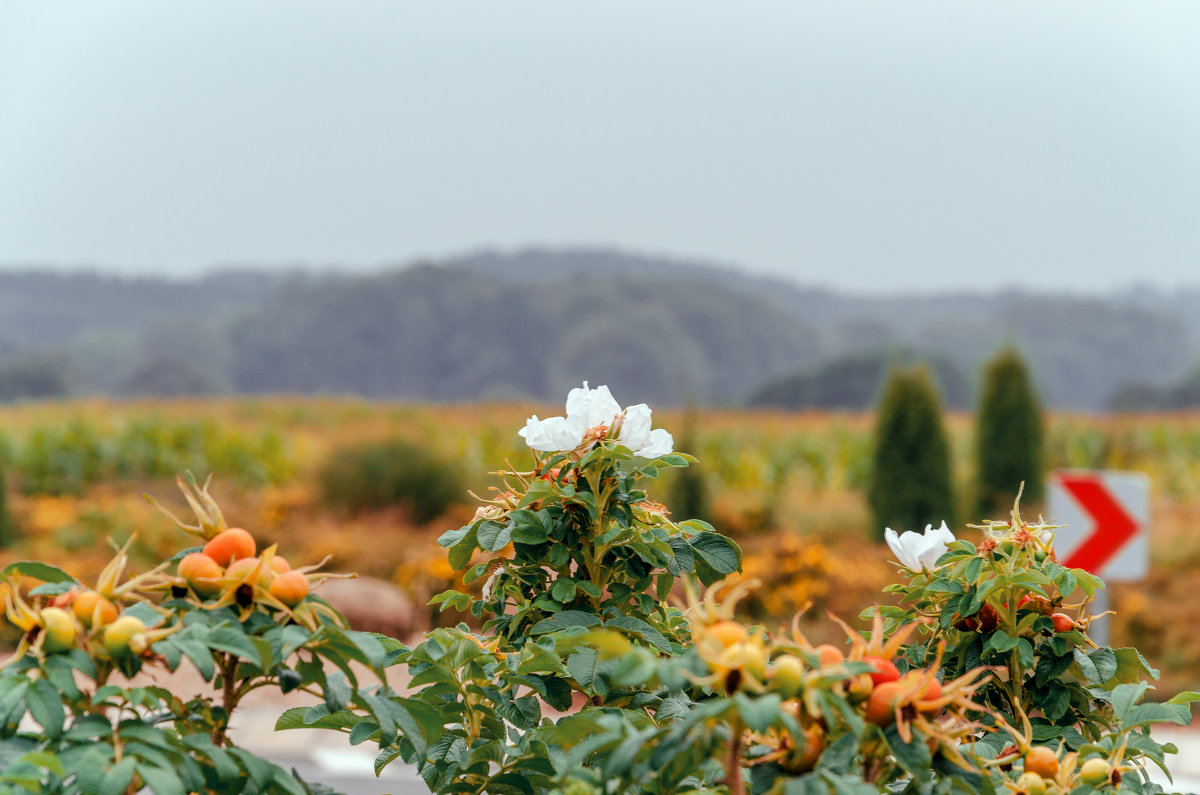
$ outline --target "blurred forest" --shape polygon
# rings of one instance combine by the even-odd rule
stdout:
[[[700,263],[646,257],[602,249],[537,249],[506,253],[485,252],[437,263],[419,263],[368,274],[236,268],[188,280],[40,270],[0,270],[0,401],[99,394],[125,396],[296,393],[439,401],[515,398],[557,399],[582,379],[609,384],[619,400],[664,405],[696,404],[860,409],[873,403],[887,369],[895,362],[928,361],[950,407],[972,404],[979,364],[1007,342],[1016,345],[1028,361],[1043,400],[1052,409],[1168,410],[1200,405],[1200,319],[1192,309],[1200,300],[1200,288],[1162,292],[1144,288],[1100,297],[1016,291],[893,295],[850,295]]]

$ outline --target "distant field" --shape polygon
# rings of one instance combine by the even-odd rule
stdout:
[[[143,562],[179,547],[169,523],[140,497],[144,491],[170,505],[181,506],[170,478],[182,469],[216,476],[214,489],[232,523],[250,526],[278,541],[283,552],[306,557],[334,554],[334,566],[394,580],[423,601],[453,581],[433,540],[443,530],[469,520],[474,508],[469,498],[423,527],[415,526],[402,508],[350,512],[326,505],[318,485],[320,467],[340,448],[382,439],[403,438],[455,463],[464,474],[464,487],[483,495],[491,482],[487,473],[509,460],[519,468],[531,459],[515,433],[529,413],[558,414],[562,407],[507,403],[442,406],[372,403],[357,400],[284,398],[155,402],[88,401],[0,407],[0,449],[19,538],[0,560],[34,557],[58,561],[80,574],[96,571],[106,558],[105,537],[123,539],[136,527]],[[774,624],[811,599],[815,608],[853,617],[895,576],[886,551],[875,539],[862,493],[869,473],[871,418],[866,415],[701,410],[656,412],[656,424],[674,432],[679,449],[696,454],[711,499],[713,522],[745,547],[747,574],[768,582],[750,606]],[[1114,644],[1135,643],[1169,673],[1168,690],[1200,685],[1200,643],[1189,630],[1198,617],[1193,598],[1200,580],[1200,414],[1131,417],[1055,416],[1049,420],[1050,465],[1131,469],[1149,472],[1153,485],[1152,573],[1147,584],[1115,586]],[[963,505],[967,504],[972,455],[970,417],[953,416],[949,423]],[[671,482],[653,495],[669,503]]]

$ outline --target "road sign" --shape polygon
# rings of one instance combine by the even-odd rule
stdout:
[[[1149,477],[1142,472],[1079,470],[1055,470],[1049,481],[1047,519],[1050,523],[1065,525],[1056,531],[1055,548],[1059,561],[1065,566],[1084,569],[1108,581],[1133,581],[1143,579],[1148,570]]]

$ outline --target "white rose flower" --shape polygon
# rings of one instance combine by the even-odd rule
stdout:
[[[650,432],[647,445],[633,451],[635,455],[645,458],[657,458],[673,452],[673,436],[664,429],[656,429]]]
[[[643,403],[628,407],[625,411],[625,416],[616,441],[632,450],[636,450],[646,447],[650,442],[652,418],[652,413],[649,407]]]
[[[644,403],[623,409],[615,400],[606,384],[590,389],[586,380],[582,387],[571,390],[566,401],[566,416],[540,419],[535,415],[528,419],[525,426],[518,432],[530,448],[542,452],[560,452],[574,450],[582,444],[586,431],[603,425],[611,427],[621,420],[616,440],[640,457],[656,458],[673,452],[673,439],[670,433],[662,429],[651,430],[652,410]]]
[[[576,449],[582,442],[584,429],[581,423],[573,422],[563,417],[553,417],[541,420],[534,414],[518,432],[530,448],[543,452],[556,452]]]
[[[913,571],[919,571],[933,568],[938,558],[946,552],[949,544],[954,542],[956,538],[943,521],[936,530],[929,523],[922,534],[911,531],[907,531],[899,535],[890,528],[885,528],[885,540],[900,564],[904,567]]]
[[[566,402],[567,419],[583,423],[584,430],[603,425],[612,425],[616,417],[622,413],[621,406],[614,400],[606,384],[590,390],[585,380],[582,388],[571,389]]]

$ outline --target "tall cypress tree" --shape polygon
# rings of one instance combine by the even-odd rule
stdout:
[[[949,441],[943,424],[939,395],[927,368],[920,365],[910,369],[893,369],[889,375],[878,410],[874,443],[873,464],[868,499],[874,518],[876,531],[882,536],[885,526],[898,530],[923,530],[926,524],[938,525],[941,521],[954,522],[954,499]]]
[[[699,467],[703,465],[699,462],[684,469],[675,471],[671,485],[669,509],[677,519],[697,519],[708,522],[712,522],[712,504],[706,479]],[[676,445],[676,449],[692,453],[697,453],[696,429],[698,425],[697,414],[695,407],[689,407],[684,416],[681,435]]]
[[[8,512],[7,491],[7,484],[4,469],[4,456],[0,451],[0,548],[8,547],[13,540],[13,526]]]
[[[978,518],[1001,518],[1011,507],[1020,487],[1024,482],[1023,503],[1036,504],[1043,499],[1044,459],[1043,424],[1041,408],[1024,361],[1016,349],[1010,346],[1001,350],[987,365],[984,373],[976,422],[976,509]]]

